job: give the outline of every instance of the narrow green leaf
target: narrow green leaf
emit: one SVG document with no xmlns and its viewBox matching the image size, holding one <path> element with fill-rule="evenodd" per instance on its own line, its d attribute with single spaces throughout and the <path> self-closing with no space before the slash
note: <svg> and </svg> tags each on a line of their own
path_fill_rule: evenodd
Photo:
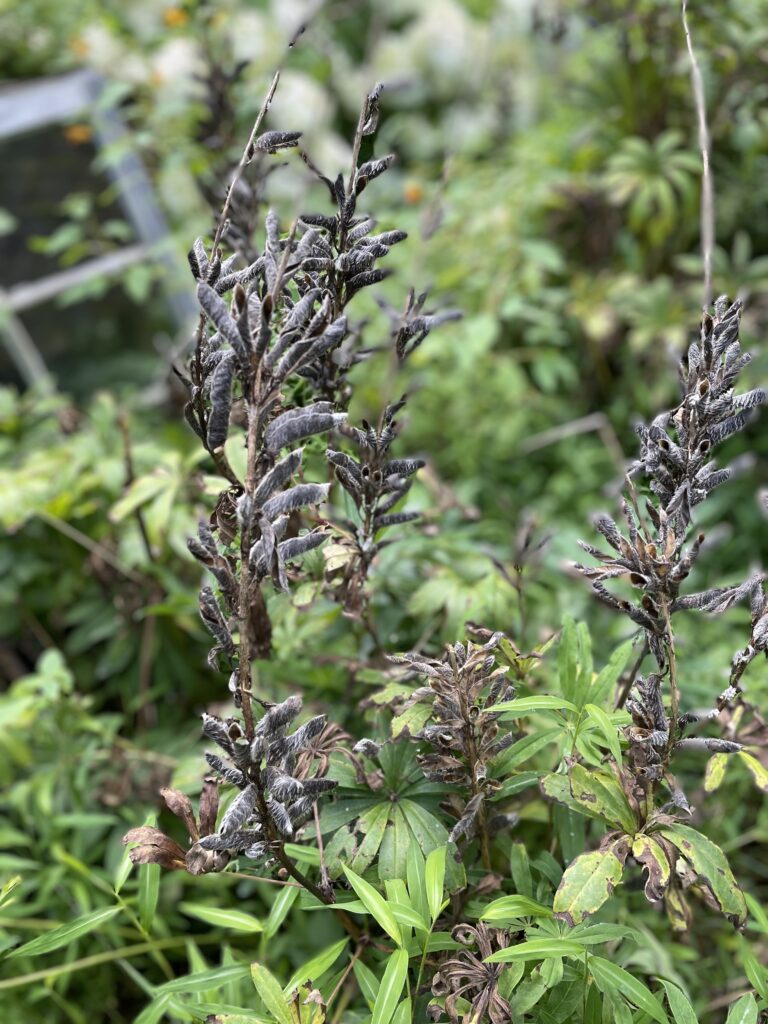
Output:
<svg viewBox="0 0 768 1024">
<path fill-rule="evenodd" d="M 597 676 L 589 693 L 592 703 L 599 705 L 607 699 L 629 660 L 634 646 L 633 640 L 629 640 L 616 649 L 605 666 Z"/>
<path fill-rule="evenodd" d="M 108 907 L 86 914 L 67 924 L 61 926 L 33 939 L 12 951 L 8 955 L 8 959 L 21 956 L 38 956 L 58 949 L 71 943 L 102 926 L 116 915 L 121 912 L 122 907 Z"/>
<path fill-rule="evenodd" d="M 671 1012 L 675 1024 L 698 1024 L 698 1018 L 688 998 L 678 986 L 664 979 L 659 979 L 664 987 Z"/>
<path fill-rule="evenodd" d="M 408 954 L 404 949 L 399 949 L 389 957 L 376 997 L 372 1017 L 371 1024 L 391 1024 L 394 1013 L 406 981 L 409 959 Z"/>
<path fill-rule="evenodd" d="M 529 760 L 544 747 L 563 738 L 563 731 L 559 728 L 555 728 L 533 732 L 517 741 L 510 747 L 491 760 L 495 770 L 500 774 L 504 774 Z"/>
<path fill-rule="evenodd" d="M 139 918 L 142 926 L 147 932 L 151 930 L 159 897 L 160 879 L 161 869 L 159 864 L 142 864 L 139 868 L 139 877 L 138 900 Z"/>
<path fill-rule="evenodd" d="M 347 946 L 349 940 L 345 938 L 328 947 L 312 958 L 297 969 L 283 990 L 284 995 L 287 999 L 294 990 L 307 981 L 311 980 L 316 988 L 319 979 L 336 961 Z"/>
<path fill-rule="evenodd" d="M 508 895 L 494 900 L 486 907 L 481 916 L 481 920 L 497 924 L 503 923 L 525 917 L 553 917 L 553 910 L 525 896 L 519 895 Z"/>
<path fill-rule="evenodd" d="M 167 992 L 178 992 L 187 993 L 213 991 L 231 982 L 241 980 L 248 976 L 249 968 L 247 964 L 237 964 L 216 967 L 206 971 L 192 973 L 165 983 L 156 988 L 156 993 Z"/>
<path fill-rule="evenodd" d="M 749 753 L 745 751 L 740 751 L 737 755 L 748 768 L 753 778 L 755 785 L 763 792 L 768 794 L 768 770 L 759 760 Z"/>
<path fill-rule="evenodd" d="M 668 1024 L 668 1018 L 660 1002 L 644 983 L 623 968 L 601 957 L 590 955 L 588 964 L 591 975 L 602 992 L 619 992 L 630 1002 L 660 1024 Z"/>
<path fill-rule="evenodd" d="M 745 900 L 749 909 L 750 919 L 748 926 L 768 936 L 768 913 L 761 903 L 750 893 L 745 893 Z"/>
<path fill-rule="evenodd" d="M 251 963 L 250 968 L 251 976 L 258 995 L 277 1024 L 295 1024 L 294 1018 L 287 1004 L 281 987 L 276 979 L 267 968 L 258 963 Z"/>
<path fill-rule="evenodd" d="M 276 935 L 301 891 L 297 886 L 284 886 L 278 893 L 272 905 L 264 927 L 264 935 L 268 939 Z"/>
<path fill-rule="evenodd" d="M 362 902 L 383 930 L 395 941 L 398 946 L 402 945 L 402 935 L 398 924 L 392 912 L 382 896 L 375 888 L 344 865 L 344 872 L 350 884 Z"/>
<path fill-rule="evenodd" d="M 186 915 L 197 919 L 214 926 L 241 932 L 261 932 L 263 927 L 260 921 L 251 915 L 240 911 L 214 907 L 181 901 L 178 908 Z"/>
<path fill-rule="evenodd" d="M 701 833 L 694 829 L 680 824 L 675 824 L 659 830 L 661 834 L 673 844 L 691 865 L 696 873 L 699 882 L 707 887 L 725 916 L 740 928 L 746 920 L 747 910 L 744 896 L 734 877 L 722 850 Z"/>
<path fill-rule="evenodd" d="M 373 1010 L 380 984 L 378 979 L 371 969 L 366 966 L 360 959 L 356 959 L 353 965 L 353 970 L 362 994 L 370 1010 Z"/>
<path fill-rule="evenodd" d="M 0 890 L 0 907 L 12 901 L 12 897 L 14 892 L 21 884 L 23 876 L 17 875 L 5 882 Z"/>
<path fill-rule="evenodd" d="M 398 903 L 390 899 L 392 913 L 398 923 L 409 928 L 414 928 L 421 931 L 429 932 L 429 922 L 422 918 L 414 908 L 409 905 Z"/>
<path fill-rule="evenodd" d="M 488 709 L 491 712 L 503 712 L 514 717 L 521 717 L 537 711 L 558 711 L 567 710 L 576 713 L 578 709 L 569 701 L 559 697 L 548 695 L 542 695 L 515 699 L 497 704 Z"/>
<path fill-rule="evenodd" d="M 639 931 L 630 927 L 609 923 L 584 923 L 575 927 L 568 933 L 568 937 L 587 946 L 629 938 L 638 943 L 643 942 L 643 937 Z"/>
<path fill-rule="evenodd" d="M 736 1002 L 731 1005 L 726 1020 L 726 1024 L 757 1024 L 758 1016 L 758 1008 L 757 1003 L 752 993 L 748 993 L 739 998 Z"/>
<path fill-rule="evenodd" d="M 709 760 L 706 767 L 704 777 L 704 788 L 706 792 L 714 792 L 722 783 L 727 766 L 732 756 L 724 753 L 715 753 Z"/>
<path fill-rule="evenodd" d="M 484 960 L 489 963 L 509 963 L 521 960 L 544 960 L 554 957 L 573 956 L 580 957 L 585 953 L 584 946 L 577 942 L 567 939 L 546 938 L 529 940 L 497 951 Z"/>
<path fill-rule="evenodd" d="M 742 961 L 746 975 L 750 983 L 762 999 L 768 1001 L 768 970 L 758 962 L 748 941 L 741 936 L 739 943 Z"/>
<path fill-rule="evenodd" d="M 622 837 L 606 848 L 582 855 L 569 865 L 564 874 L 554 898 L 554 914 L 572 926 L 579 924 L 603 905 L 621 880 L 629 846 L 628 837 Z"/>
<path fill-rule="evenodd" d="M 446 865 L 446 847 L 442 846 L 430 852 L 426 859 L 425 870 L 425 882 L 427 901 L 432 922 L 436 921 L 442 907 Z"/>
<path fill-rule="evenodd" d="M 570 616 L 565 616 L 558 648 L 558 681 L 561 692 L 570 698 L 576 699 L 577 672 L 577 664 L 578 654 L 577 647 L 576 624 Z"/>
<path fill-rule="evenodd" d="M 605 738 L 608 747 L 617 765 L 621 766 L 622 760 L 621 749 L 617 727 L 611 721 L 609 717 L 604 710 L 592 703 L 587 703 L 585 707 L 585 711 L 595 724 Z"/>
<path fill-rule="evenodd" d="M 419 914 L 425 919 L 429 916 L 429 908 L 426 897 L 425 878 L 425 858 L 418 844 L 413 842 L 409 847 L 407 855 L 406 872 L 408 891 L 411 902 Z"/>
<path fill-rule="evenodd" d="M 412 1024 L 412 1008 L 410 998 L 406 998 L 399 1003 L 392 1020 L 392 1024 Z"/>
</svg>

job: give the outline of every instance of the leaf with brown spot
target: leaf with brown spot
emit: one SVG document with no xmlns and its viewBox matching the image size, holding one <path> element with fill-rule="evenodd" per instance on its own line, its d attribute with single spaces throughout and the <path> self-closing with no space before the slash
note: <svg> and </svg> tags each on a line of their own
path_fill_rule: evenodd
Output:
<svg viewBox="0 0 768 1024">
<path fill-rule="evenodd" d="M 662 899 L 670 880 L 671 866 L 664 848 L 652 837 L 644 834 L 640 834 L 635 837 L 632 847 L 632 855 L 645 869 L 647 873 L 647 878 L 645 886 L 645 896 L 651 903 Z"/>
<path fill-rule="evenodd" d="M 677 848 L 696 873 L 698 883 L 706 888 L 720 910 L 731 922 L 740 927 L 746 921 L 747 909 L 743 894 L 731 871 L 723 851 L 697 830 L 681 824 L 675 824 L 660 830 L 661 834 Z"/>
<path fill-rule="evenodd" d="M 579 924 L 601 907 L 611 895 L 615 887 L 621 882 L 624 866 L 630 845 L 629 836 L 622 836 L 603 849 L 581 855 L 574 860 L 566 870 L 555 895 L 553 907 L 556 917 L 566 921 L 571 927 Z"/>
<path fill-rule="evenodd" d="M 571 793 L 579 808 L 588 808 L 588 812 L 601 818 L 630 834 L 635 832 L 637 823 L 621 786 L 615 776 L 605 772 L 585 769 L 582 765 L 574 764 L 569 771 Z"/>
</svg>

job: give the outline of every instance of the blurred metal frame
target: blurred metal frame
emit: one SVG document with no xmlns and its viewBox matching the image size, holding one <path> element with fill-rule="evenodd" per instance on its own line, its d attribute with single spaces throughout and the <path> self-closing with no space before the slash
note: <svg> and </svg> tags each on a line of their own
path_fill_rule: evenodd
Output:
<svg viewBox="0 0 768 1024">
<path fill-rule="evenodd" d="M 167 222 L 155 196 L 150 179 L 138 155 L 126 146 L 105 162 L 105 172 L 118 187 L 119 203 L 139 242 L 80 263 L 74 267 L 30 282 L 23 282 L 5 290 L 0 286 L 0 333 L 10 357 L 25 383 L 50 390 L 53 383 L 43 359 L 18 314 L 24 310 L 47 301 L 75 285 L 99 276 L 115 274 L 126 267 L 149 258 L 167 268 L 165 296 L 173 320 L 180 331 L 190 326 L 197 310 L 187 291 L 173 288 L 173 282 L 180 279 L 181 262 L 171 245 Z M 106 83 L 102 76 L 87 68 L 60 75 L 0 86 L 0 139 L 5 139 L 67 121 L 78 115 L 87 115 L 92 125 L 97 150 L 103 151 L 129 136 L 117 109 L 100 101 Z"/>
</svg>

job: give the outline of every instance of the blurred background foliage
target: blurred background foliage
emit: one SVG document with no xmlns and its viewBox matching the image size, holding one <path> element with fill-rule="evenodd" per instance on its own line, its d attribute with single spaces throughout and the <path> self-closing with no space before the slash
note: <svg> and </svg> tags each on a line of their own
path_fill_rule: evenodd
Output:
<svg viewBox="0 0 768 1024">
<path fill-rule="evenodd" d="M 677 5 L 663 0 L 396 0 L 159 2 L 28 0 L 0 5 L 0 66 L 7 84 L 88 66 L 105 77 L 101 106 L 118 110 L 128 130 L 121 141 L 90 154 L 95 178 L 67 176 L 40 225 L 31 227 L 10 202 L 0 213 L 1 244 L 38 274 L 122 245 L 131 236 L 100 173 L 126 146 L 140 154 L 168 219 L 172 245 L 181 260 L 195 235 L 210 233 L 212 214 L 288 37 L 305 17 L 309 27 L 287 61 L 268 125 L 301 132 L 316 164 L 330 171 L 346 165 L 360 98 L 376 79 L 388 83 L 376 152 L 397 151 L 398 168 L 375 184 L 390 227 L 407 228 L 411 241 L 392 252 L 397 280 L 381 285 L 383 296 L 400 296 L 406 283 L 465 314 L 427 340 L 397 381 L 376 357 L 354 370 L 352 417 L 376 416 L 386 400 L 410 393 L 402 454 L 421 454 L 429 463 L 414 492 L 424 523 L 382 554 L 375 576 L 374 612 L 382 641 L 391 652 L 457 639 L 468 621 L 506 630 L 523 650 L 551 635 L 566 613 L 591 624 L 598 666 L 625 634 L 568 570 L 594 510 L 613 507 L 624 463 L 635 451 L 633 424 L 675 401 L 676 361 L 700 314 L 699 169 L 689 71 Z M 0 945 L 9 946 L 27 931 L 110 903 L 125 827 L 158 810 L 156 790 L 170 779 L 193 789 L 198 769 L 198 714 L 212 697 L 196 603 L 198 571 L 184 544 L 216 490 L 180 415 L 180 393 L 168 366 L 187 341 L 168 322 L 163 295 L 192 283 L 145 262 L 30 313 L 28 325 L 59 383 L 55 393 L 20 389 L 9 364 L 0 398 L 0 809 L 0 876 L 23 875 L 16 902 L 0 910 Z M 755 351 L 746 386 L 768 379 L 768 223 L 768 0 L 697 3 L 692 26 L 706 81 L 717 203 L 715 291 L 745 295 L 744 346 Z M 104 965 L 0 991 L 7 1019 L 129 1021 L 143 1003 L 141 965 L 165 978 L 203 962 L 211 932 L 180 917 L 174 903 L 193 889 L 201 900 L 212 879 L 165 880 L 156 917 L 129 936 L 112 923 L 65 952 L 71 960 L 105 953 Z M 286 695 L 294 687 L 353 723 L 380 656 L 360 626 L 309 586 L 293 598 L 274 597 L 275 659 L 258 667 L 265 693 Z M 768 532 L 758 495 L 768 484 L 768 426 L 763 416 L 730 447 L 745 471 L 707 503 L 712 546 L 700 564 L 701 585 L 725 582 L 768 560 Z M 663 945 L 665 925 L 645 910 L 647 971 L 669 959 L 694 995 L 703 1020 L 718 1020 L 723 993 L 741 984 L 733 969 L 734 940 L 721 923 L 697 920 L 697 939 Z M 708 801 L 710 818 L 738 876 L 760 900 L 768 890 L 766 805 L 735 771 Z M 747 613 L 735 613 L 700 635 L 682 634 L 688 702 L 704 706 L 722 686 L 731 654 L 747 636 Z M 290 218 L 312 188 L 298 159 L 292 173 L 266 183 L 267 199 Z M 55 130 L 62 153 L 93 145 L 91 122 L 86 116 Z M 236 887 L 265 916 L 272 896 L 251 883 L 216 878 L 216 901 Z M 120 947 L 148 941 L 150 930 L 162 944 L 135 962 Z M 270 962 L 293 962 L 302 954 L 277 939 Z M 752 699 L 768 698 L 765 667 L 755 668 Z M 86 334 L 96 320 L 103 343 L 78 343 Z M 539 676 L 543 690 L 556 687 L 546 660 Z M 370 303 L 371 337 L 382 316 Z M 30 149 L 45 166 L 45 146 Z M 15 180 L 8 158 L 1 176 Z"/>
</svg>

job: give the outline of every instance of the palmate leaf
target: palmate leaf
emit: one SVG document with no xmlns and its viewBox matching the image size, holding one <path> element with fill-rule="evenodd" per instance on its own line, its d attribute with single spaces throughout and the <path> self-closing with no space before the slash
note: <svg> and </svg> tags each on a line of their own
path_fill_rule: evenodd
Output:
<svg viewBox="0 0 768 1024">
<path fill-rule="evenodd" d="M 742 892 L 731 871 L 723 851 L 697 830 L 681 824 L 675 824 L 659 830 L 660 834 L 677 848 L 696 873 L 699 884 L 705 886 L 724 915 L 739 928 L 745 923 L 747 915 L 746 903 Z"/>
<path fill-rule="evenodd" d="M 572 862 L 566 870 L 555 895 L 553 907 L 556 916 L 572 926 L 579 924 L 601 907 L 621 881 L 625 862 L 629 851 L 629 837 L 621 837 L 603 849 L 582 855 Z"/>
</svg>

